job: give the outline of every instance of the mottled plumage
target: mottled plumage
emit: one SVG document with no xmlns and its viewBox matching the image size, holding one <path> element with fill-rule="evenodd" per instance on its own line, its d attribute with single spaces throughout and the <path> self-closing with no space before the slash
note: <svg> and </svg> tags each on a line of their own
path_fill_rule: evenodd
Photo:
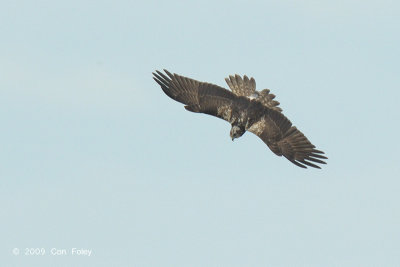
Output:
<svg viewBox="0 0 400 267">
<path fill-rule="evenodd" d="M 159 71 L 153 73 L 154 79 L 161 87 L 165 94 L 177 101 L 185 104 L 185 109 L 192 112 L 209 114 L 228 121 L 232 126 L 230 133 L 232 140 L 241 136 L 247 131 L 251 132 L 261 138 L 276 155 L 285 157 L 294 164 L 300 167 L 306 168 L 306 165 L 311 167 L 320 168 L 317 164 L 326 164 L 322 159 L 327 159 L 322 151 L 315 149 L 315 147 L 282 113 L 282 109 L 278 106 L 280 102 L 273 100 L 276 96 L 271 94 L 269 89 L 265 89 L 260 92 L 256 91 L 256 84 L 254 79 L 244 76 L 243 79 L 239 75 L 231 76 L 225 79 L 232 92 L 221 87 L 213 84 L 198 81 L 169 72 L 165 69 L 165 74 Z"/>
</svg>

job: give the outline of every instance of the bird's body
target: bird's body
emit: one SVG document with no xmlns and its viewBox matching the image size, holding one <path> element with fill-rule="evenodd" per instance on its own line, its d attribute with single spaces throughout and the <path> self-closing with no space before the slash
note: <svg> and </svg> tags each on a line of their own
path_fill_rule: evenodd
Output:
<svg viewBox="0 0 400 267">
<path fill-rule="evenodd" d="M 229 122 L 232 126 L 230 133 L 232 140 L 241 136 L 247 131 L 251 132 L 260 137 L 275 154 L 279 156 L 284 156 L 291 162 L 300 167 L 306 168 L 306 165 L 317 168 L 321 168 L 314 163 L 326 164 L 320 159 L 326 159 L 323 152 L 315 149 L 315 147 L 283 114 L 278 102 L 274 100 L 275 95 L 269 93 L 270 89 L 265 89 L 260 92 L 256 91 L 256 87 L 255 80 L 246 76 L 242 79 L 239 75 L 231 76 L 225 79 L 232 92 L 216 85 L 197 81 L 192 79 L 168 72 L 164 70 L 167 75 L 160 72 L 153 73 L 155 81 L 160 85 L 162 89 L 168 96 L 177 101 L 183 103 L 188 111 L 207 114 L 221 118 Z"/>
</svg>

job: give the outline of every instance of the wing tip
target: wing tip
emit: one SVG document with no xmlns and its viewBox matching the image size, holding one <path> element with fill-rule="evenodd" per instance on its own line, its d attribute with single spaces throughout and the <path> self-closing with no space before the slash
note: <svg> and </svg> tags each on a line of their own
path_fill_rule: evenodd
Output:
<svg viewBox="0 0 400 267">
<path fill-rule="evenodd" d="M 305 158 L 299 159 L 292 159 L 285 156 L 287 159 L 295 165 L 299 167 L 307 169 L 307 166 L 312 167 L 317 169 L 321 169 L 321 166 L 318 165 L 310 162 L 311 161 L 315 162 L 319 164 L 327 164 L 327 163 L 321 160 L 315 159 L 309 156 Z"/>
</svg>

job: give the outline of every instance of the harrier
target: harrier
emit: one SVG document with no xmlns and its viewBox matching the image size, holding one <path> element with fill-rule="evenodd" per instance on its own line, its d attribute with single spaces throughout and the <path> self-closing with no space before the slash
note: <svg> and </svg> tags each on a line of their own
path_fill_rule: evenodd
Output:
<svg viewBox="0 0 400 267">
<path fill-rule="evenodd" d="M 283 115 L 278 101 L 274 100 L 275 95 L 270 93 L 270 89 L 265 89 L 261 91 L 256 91 L 256 84 L 254 78 L 249 79 L 246 75 L 242 78 L 240 75 L 230 76 L 225 79 L 231 91 L 210 83 L 202 82 L 175 74 L 173 74 L 164 69 L 165 74 L 159 71 L 153 73 L 155 81 L 159 84 L 166 95 L 175 100 L 184 104 L 186 110 L 197 113 L 203 113 L 218 117 L 229 122 L 232 127 L 230 132 L 230 136 L 233 140 L 240 137 L 247 131 L 251 132 L 259 137 L 276 155 L 285 157 L 294 164 L 305 169 L 309 166 L 316 168 L 321 168 L 316 164 L 327 164 L 321 159 L 327 159 L 322 151 L 315 149 L 315 146 Z"/>
</svg>

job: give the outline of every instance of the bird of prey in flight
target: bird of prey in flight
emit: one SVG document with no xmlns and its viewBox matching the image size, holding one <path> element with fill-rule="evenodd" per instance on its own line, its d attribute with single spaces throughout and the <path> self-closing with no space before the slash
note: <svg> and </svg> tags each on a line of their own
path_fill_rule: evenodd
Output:
<svg viewBox="0 0 400 267">
<path fill-rule="evenodd" d="M 155 81 L 159 84 L 166 95 L 175 100 L 184 104 L 186 110 L 197 113 L 203 113 L 218 117 L 229 122 L 232 126 L 230 133 L 232 140 L 241 136 L 247 131 L 251 132 L 259 137 L 276 155 L 285 157 L 291 162 L 299 167 L 306 168 L 309 166 L 316 168 L 321 168 L 316 164 L 326 164 L 322 159 L 327 159 L 322 151 L 315 149 L 315 147 L 306 137 L 303 133 L 296 128 L 282 112 L 278 101 L 274 100 L 275 95 L 270 93 L 270 89 L 265 89 L 261 91 L 256 91 L 256 84 L 254 78 L 242 77 L 238 75 L 230 76 L 225 79 L 231 91 L 213 84 L 199 81 L 171 73 L 164 69 L 165 74 L 159 71 L 153 73 Z"/>
</svg>

